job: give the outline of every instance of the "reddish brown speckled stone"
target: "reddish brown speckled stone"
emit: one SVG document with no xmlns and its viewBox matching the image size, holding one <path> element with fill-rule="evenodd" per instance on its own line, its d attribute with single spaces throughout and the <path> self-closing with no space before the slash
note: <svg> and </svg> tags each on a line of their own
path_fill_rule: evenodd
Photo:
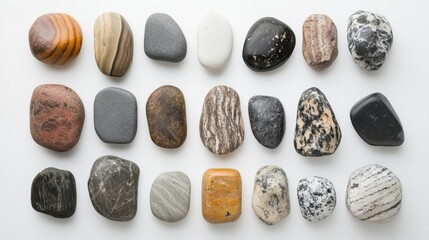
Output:
<svg viewBox="0 0 429 240">
<path fill-rule="evenodd" d="M 83 103 L 77 94 L 71 89 L 63 85 L 51 84 L 39 85 L 34 89 L 31 101 L 30 110 L 30 131 L 32 136 L 36 143 L 51 150 L 63 152 L 69 150 L 76 145 L 79 140 L 84 121 L 85 115 Z"/>
</svg>

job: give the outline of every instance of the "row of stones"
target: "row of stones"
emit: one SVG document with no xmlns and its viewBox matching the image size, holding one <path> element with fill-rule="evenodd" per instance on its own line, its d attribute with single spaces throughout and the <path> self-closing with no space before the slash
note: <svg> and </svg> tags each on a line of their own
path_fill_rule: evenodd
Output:
<svg viewBox="0 0 429 240">
<path fill-rule="evenodd" d="M 30 131 L 35 142 L 44 147 L 57 151 L 67 151 L 78 143 L 81 133 L 85 117 L 84 105 L 76 92 L 62 85 L 45 84 L 34 88 L 30 106 Z M 303 156 L 320 156 L 334 154 L 341 141 L 342 133 L 333 111 L 325 95 L 318 89 L 313 87 L 303 92 L 298 104 L 294 144 L 296 151 Z M 200 119 L 200 137 L 204 145 L 212 152 L 219 155 L 230 153 L 239 147 L 244 139 L 244 128 L 239 95 L 234 89 L 226 86 L 216 86 L 210 90 L 205 98 Z M 176 87 L 167 85 L 156 89 L 149 97 L 146 104 L 146 114 L 151 139 L 157 145 L 164 148 L 179 148 L 187 137 L 186 103 L 183 93 Z M 137 131 L 137 100 L 131 92 L 118 88 L 106 88 L 97 94 L 94 101 L 94 124 L 97 135 L 106 143 L 124 144 L 133 141 Z M 400 146 L 404 140 L 404 134 L 400 120 L 386 97 L 379 93 L 374 93 L 362 99 L 353 106 L 350 112 L 351 121 L 356 131 L 363 140 L 369 144 L 379 146 Z M 254 96 L 249 100 L 248 109 L 250 123 L 253 134 L 259 143 L 270 149 L 276 148 L 282 141 L 285 130 L 285 112 L 279 99 L 269 96 Z"/>
<path fill-rule="evenodd" d="M 88 189 L 91 201 L 96 211 L 103 216 L 113 221 L 130 221 L 135 217 L 137 210 L 137 194 L 140 169 L 135 163 L 113 156 L 103 156 L 96 160 L 91 170 L 88 182 Z M 353 216 L 363 221 L 381 223 L 391 221 L 401 209 L 402 191 L 401 182 L 392 171 L 379 165 L 370 165 L 355 170 L 350 176 L 347 187 L 346 196 L 346 206 Z M 240 173 L 234 169 L 209 169 L 203 174 L 202 187 L 202 214 L 205 220 L 211 223 L 223 223 L 235 221 L 240 217 L 242 206 L 242 187 Z M 31 191 L 31 202 L 34 210 L 59 218 L 68 218 L 74 214 L 76 207 L 76 188 L 74 176 L 71 172 L 54 168 L 47 168 L 38 174 L 33 181 Z M 252 207 L 258 218 L 268 225 L 276 224 L 288 216 L 290 211 L 289 188 L 286 173 L 281 167 L 269 165 L 259 169 L 255 176 L 252 200 Z M 154 180 L 150 192 L 150 205 L 153 215 L 160 220 L 167 222 L 177 222 L 186 217 L 190 207 L 191 181 L 184 172 L 164 172 Z M 321 221 L 327 217 L 333 212 L 336 205 L 336 192 L 332 182 L 323 177 L 311 176 L 299 181 L 297 189 L 298 204 L 303 217 L 309 221 Z"/>
<path fill-rule="evenodd" d="M 76 58 L 79 53 L 82 43 L 82 33 L 79 25 L 73 17 L 62 13 L 52 13 L 40 16 L 34 23 L 29 32 L 29 41 L 32 54 L 40 61 L 50 64 L 65 64 Z M 288 60 L 294 50 L 296 41 L 294 32 L 288 25 L 277 19 L 270 17 L 258 19 L 250 28 L 245 39 L 242 53 L 242 57 L 246 65 L 254 71 L 268 71 L 278 68 Z M 377 70 L 382 66 L 393 42 L 393 36 L 391 27 L 385 16 L 365 11 L 358 11 L 350 16 L 347 32 L 348 46 L 350 52 L 357 65 L 366 70 Z M 124 17 L 117 13 L 109 12 L 101 15 L 96 19 L 94 26 L 94 49 L 96 62 L 102 73 L 111 76 L 123 76 L 131 64 L 133 57 L 134 40 L 131 29 Z M 171 16 L 163 13 L 154 13 L 146 21 L 144 40 L 144 51 L 149 58 L 156 60 L 172 62 L 180 62 L 186 57 L 187 49 L 186 39 L 180 27 Z M 198 57 L 201 64 L 210 71 L 219 71 L 224 68 L 230 57 L 233 45 L 233 35 L 231 26 L 227 19 L 216 13 L 210 13 L 201 19 L 198 28 Z M 306 61 L 314 70 L 321 71 L 329 67 L 335 60 L 338 54 L 337 37 L 337 29 L 334 23 L 328 16 L 321 14 L 315 14 L 308 17 L 303 24 L 303 54 Z"/>
</svg>

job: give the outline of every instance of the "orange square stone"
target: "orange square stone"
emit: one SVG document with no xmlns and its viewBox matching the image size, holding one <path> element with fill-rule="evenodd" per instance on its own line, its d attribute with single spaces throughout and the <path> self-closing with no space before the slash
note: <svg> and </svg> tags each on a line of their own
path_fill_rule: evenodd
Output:
<svg viewBox="0 0 429 240">
<path fill-rule="evenodd" d="M 209 169 L 203 174 L 202 191 L 202 213 L 205 220 L 211 223 L 223 223 L 235 221 L 240 217 L 242 205 L 242 189 L 240 173 L 234 169 Z"/>
</svg>

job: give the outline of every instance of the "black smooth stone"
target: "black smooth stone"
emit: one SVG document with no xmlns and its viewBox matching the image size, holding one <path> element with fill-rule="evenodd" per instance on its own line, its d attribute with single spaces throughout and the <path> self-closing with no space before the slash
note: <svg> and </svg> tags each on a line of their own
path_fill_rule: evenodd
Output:
<svg viewBox="0 0 429 240">
<path fill-rule="evenodd" d="M 400 146 L 404 141 L 404 132 L 400 120 L 387 98 L 382 93 L 373 93 L 356 103 L 352 108 L 350 112 L 351 121 L 356 131 L 363 140 L 370 145 L 379 146 Z"/>
<path fill-rule="evenodd" d="M 294 49 L 296 40 L 294 33 L 290 27 L 277 19 L 270 17 L 265 17 L 254 23 L 247 34 L 243 49 L 242 57 L 247 66 L 254 71 L 260 72 L 273 70 L 279 67 L 287 61 L 291 55 Z"/>
<path fill-rule="evenodd" d="M 249 101 L 248 107 L 250 123 L 253 134 L 259 143 L 268 148 L 273 149 L 277 147 L 281 142 L 283 138 L 285 130 L 285 113 L 282 104 L 278 98 L 267 96 L 253 96 Z"/>
<path fill-rule="evenodd" d="M 46 168 L 35 177 L 32 183 L 31 192 L 31 203 L 34 210 L 58 218 L 69 218 L 74 214 L 76 207 L 76 189 L 75 178 L 71 172 L 54 168 Z"/>
</svg>

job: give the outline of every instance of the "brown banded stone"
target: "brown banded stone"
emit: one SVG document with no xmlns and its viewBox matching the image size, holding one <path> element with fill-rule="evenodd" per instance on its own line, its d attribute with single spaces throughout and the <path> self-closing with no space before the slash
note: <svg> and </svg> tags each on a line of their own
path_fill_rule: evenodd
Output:
<svg viewBox="0 0 429 240">
<path fill-rule="evenodd" d="M 328 68 L 335 60 L 338 54 L 337 37 L 337 29 L 335 25 L 331 19 L 327 15 L 321 14 L 313 14 L 308 17 L 304 22 L 303 27 L 303 54 L 306 61 L 308 65 L 317 71 L 322 71 Z"/>
</svg>

